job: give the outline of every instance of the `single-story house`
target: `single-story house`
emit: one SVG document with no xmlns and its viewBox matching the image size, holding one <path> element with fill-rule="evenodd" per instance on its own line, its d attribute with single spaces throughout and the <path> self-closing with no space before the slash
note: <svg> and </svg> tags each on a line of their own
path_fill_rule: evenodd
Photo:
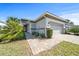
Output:
<svg viewBox="0 0 79 59">
<path fill-rule="evenodd" d="M 21 20 L 22 25 L 25 27 L 25 31 L 28 33 L 37 32 L 41 33 L 45 33 L 45 36 L 47 36 L 46 33 L 46 28 L 51 28 L 53 30 L 53 34 L 60 34 L 64 32 L 66 22 L 65 19 L 62 18 L 58 16 L 48 12 L 46 12 L 40 16 L 34 21 L 22 19 Z"/>
</svg>

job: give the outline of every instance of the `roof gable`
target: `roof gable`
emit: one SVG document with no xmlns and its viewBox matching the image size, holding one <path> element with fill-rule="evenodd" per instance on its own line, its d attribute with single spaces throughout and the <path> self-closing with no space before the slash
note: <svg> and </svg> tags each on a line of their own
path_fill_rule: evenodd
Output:
<svg viewBox="0 0 79 59">
<path fill-rule="evenodd" d="M 35 22 L 37 22 L 41 20 L 42 18 L 47 17 L 55 19 L 62 22 L 66 22 L 65 19 L 58 16 L 54 14 L 50 13 L 48 11 L 46 12 L 37 18 Z"/>
<path fill-rule="evenodd" d="M 65 19 L 58 16 L 47 11 L 48 12 L 46 12 L 41 15 L 34 21 L 26 19 L 20 19 L 23 21 L 29 21 L 35 23 L 41 20 L 46 17 L 54 19 L 58 21 L 65 22 L 66 22 Z"/>
</svg>

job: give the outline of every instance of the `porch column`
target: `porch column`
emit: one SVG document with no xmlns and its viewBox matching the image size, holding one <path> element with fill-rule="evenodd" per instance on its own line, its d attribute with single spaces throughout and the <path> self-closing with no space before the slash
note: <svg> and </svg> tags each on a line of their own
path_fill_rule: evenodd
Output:
<svg viewBox="0 0 79 59">
<path fill-rule="evenodd" d="M 45 20 L 45 36 L 47 39 L 47 28 L 46 30 L 47 26 L 47 22 L 48 23 L 46 19 L 46 16 L 44 16 Z"/>
<path fill-rule="evenodd" d="M 29 32 L 32 33 L 31 28 L 31 23 L 29 23 Z"/>
<path fill-rule="evenodd" d="M 47 39 L 47 31 L 45 26 L 45 36 Z"/>
</svg>

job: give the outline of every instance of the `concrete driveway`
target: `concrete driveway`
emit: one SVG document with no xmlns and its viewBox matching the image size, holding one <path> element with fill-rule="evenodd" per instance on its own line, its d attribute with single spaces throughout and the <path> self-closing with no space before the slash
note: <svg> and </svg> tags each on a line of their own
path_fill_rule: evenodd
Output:
<svg viewBox="0 0 79 59">
<path fill-rule="evenodd" d="M 50 49 L 59 43 L 63 41 L 66 41 L 71 42 L 77 44 L 79 44 L 79 36 L 70 35 L 60 34 L 54 34 L 52 38 L 53 39 L 31 39 L 27 40 L 34 55 L 40 53 L 38 52 L 42 52 L 42 51 Z"/>
<path fill-rule="evenodd" d="M 61 40 L 62 40 L 74 43 L 75 44 L 79 44 L 79 36 L 72 35 L 68 35 L 65 34 L 61 35 Z"/>
</svg>

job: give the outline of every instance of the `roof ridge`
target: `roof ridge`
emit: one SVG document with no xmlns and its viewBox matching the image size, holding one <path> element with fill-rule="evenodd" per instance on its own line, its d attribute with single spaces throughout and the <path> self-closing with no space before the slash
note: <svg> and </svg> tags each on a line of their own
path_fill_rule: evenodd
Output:
<svg viewBox="0 0 79 59">
<path fill-rule="evenodd" d="M 48 11 L 45 12 L 48 13 L 52 15 L 53 16 L 54 15 L 56 17 L 60 17 L 58 18 L 64 19 L 65 22 L 65 19 L 59 16 L 57 16 L 57 15 L 52 13 Z"/>
</svg>

